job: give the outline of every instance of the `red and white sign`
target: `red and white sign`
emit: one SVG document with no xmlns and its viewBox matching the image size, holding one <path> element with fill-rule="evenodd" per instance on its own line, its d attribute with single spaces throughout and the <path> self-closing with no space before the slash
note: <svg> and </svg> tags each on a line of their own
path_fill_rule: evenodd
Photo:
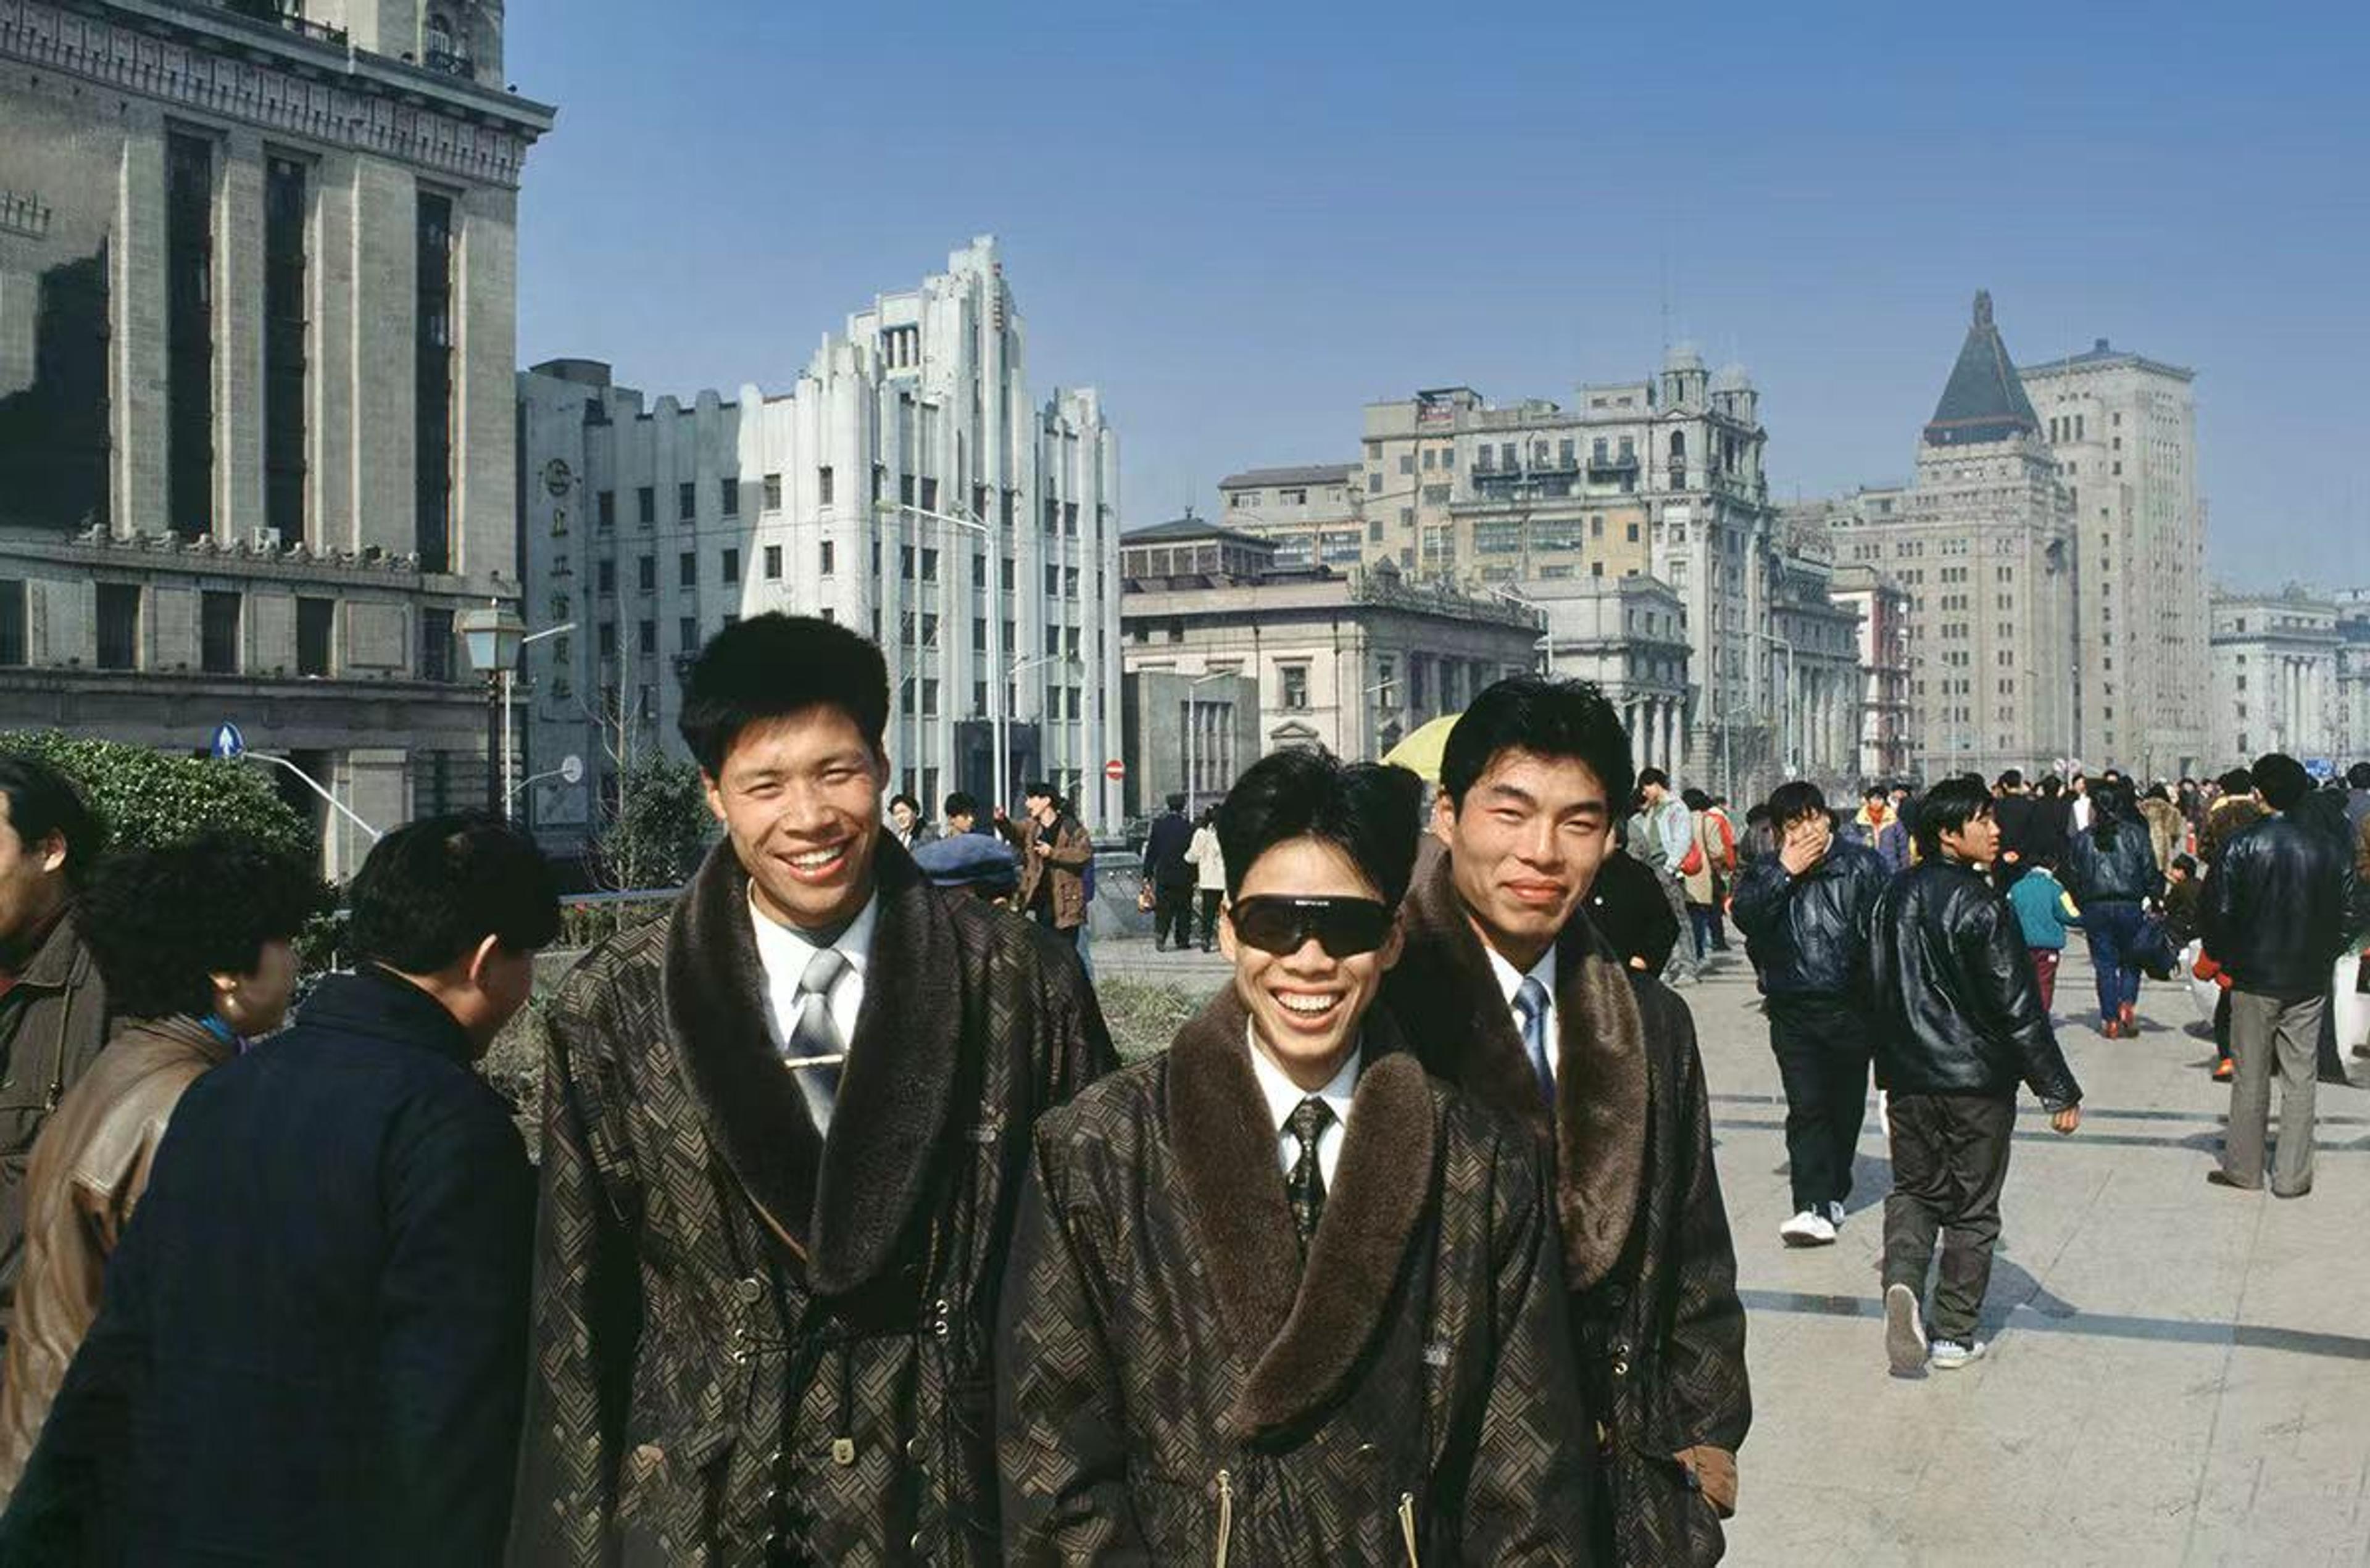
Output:
<svg viewBox="0 0 2370 1568">
<path fill-rule="evenodd" d="M 1125 764 L 1122 761 L 1115 759 L 1107 761 L 1104 770 L 1105 777 L 1111 782 L 1116 783 L 1123 781 L 1126 772 Z"/>
</svg>

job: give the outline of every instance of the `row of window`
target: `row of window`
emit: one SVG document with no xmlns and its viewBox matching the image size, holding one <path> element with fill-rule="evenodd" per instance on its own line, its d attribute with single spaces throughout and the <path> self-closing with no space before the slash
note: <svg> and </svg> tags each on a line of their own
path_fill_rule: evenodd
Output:
<svg viewBox="0 0 2370 1568">
<path fill-rule="evenodd" d="M 146 589 L 138 584 L 102 582 L 96 585 L 96 668 L 104 670 L 132 670 L 144 668 L 144 619 L 150 611 Z M 221 675 L 248 674 L 246 641 L 247 596 L 240 591 L 207 589 L 200 593 L 198 672 Z M 334 676 L 334 636 L 339 602 L 332 598 L 299 595 L 295 600 L 295 676 L 323 678 Z M 29 587 L 24 579 L 0 579 L 0 666 L 22 668 L 29 663 Z M 451 610 L 422 610 L 419 673 L 422 680 L 450 681 L 454 668 L 454 619 Z"/>
</svg>

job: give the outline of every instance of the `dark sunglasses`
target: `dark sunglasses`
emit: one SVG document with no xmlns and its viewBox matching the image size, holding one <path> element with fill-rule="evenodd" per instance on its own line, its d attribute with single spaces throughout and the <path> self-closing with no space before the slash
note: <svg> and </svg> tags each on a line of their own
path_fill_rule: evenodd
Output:
<svg viewBox="0 0 2370 1568">
<path fill-rule="evenodd" d="M 1266 896 L 1240 899 L 1231 906 L 1230 916 L 1237 937 L 1250 946 L 1283 956 L 1298 951 L 1313 934 L 1331 958 L 1341 959 L 1378 950 L 1393 928 L 1393 910 L 1383 902 L 1370 898 Z"/>
</svg>

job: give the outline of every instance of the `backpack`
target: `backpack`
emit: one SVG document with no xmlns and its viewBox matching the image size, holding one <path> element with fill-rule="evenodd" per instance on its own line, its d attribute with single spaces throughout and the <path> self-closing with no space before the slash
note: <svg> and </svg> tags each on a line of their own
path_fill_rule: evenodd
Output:
<svg viewBox="0 0 2370 1568">
<path fill-rule="evenodd" d="M 1689 846 L 1677 869 L 1681 876 L 1692 876 L 1704 872 L 1706 861 L 1702 840 L 1703 821 L 1699 816 Z"/>
</svg>

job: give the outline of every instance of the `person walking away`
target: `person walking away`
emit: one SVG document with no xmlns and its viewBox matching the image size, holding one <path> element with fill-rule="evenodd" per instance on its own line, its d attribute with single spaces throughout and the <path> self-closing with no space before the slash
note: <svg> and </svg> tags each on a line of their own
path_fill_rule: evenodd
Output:
<svg viewBox="0 0 2370 1568">
<path fill-rule="evenodd" d="M 24 1260 L 0 1383 L 0 1504 L 14 1491 L 60 1382 L 97 1313 L 107 1264 L 144 1190 L 152 1162 L 175 1104 L 191 1082 L 282 1024 L 296 983 L 293 941 L 322 901 L 322 887 L 305 863 L 239 836 L 214 833 L 178 846 L 121 852 L 102 864 L 76 902 L 77 918 L 118 1015 L 112 1039 L 42 1127 L 27 1171 Z"/>
<path fill-rule="evenodd" d="M 1834 835 L 1834 818 L 1816 784 L 1795 780 L 1778 786 L 1769 798 L 1770 818 L 1783 837 L 1778 853 L 1749 865 L 1738 885 L 1733 912 L 1766 995 L 1771 1043 L 1787 1100 L 1786 1135 L 1794 1213 L 1778 1230 L 1788 1246 L 1831 1245 L 1843 1222 L 1866 1105 L 1871 1050 L 1866 964 L 1866 925 L 1891 875 L 1873 850 Z"/>
<path fill-rule="evenodd" d="M 880 822 L 892 686 L 880 647 L 838 623 L 768 612 L 720 630 L 691 665 L 679 727 L 726 832 L 666 915 L 613 937 L 577 964 L 546 1012 L 542 1186 L 527 1431 L 510 1560 L 514 1568 L 667 1568 L 683 1563 L 992 1565 L 1000 1554 L 991 1414 L 994 1324 L 1034 1119 L 1114 1065 L 1107 1028 L 1070 945 L 967 893 L 935 889 Z"/>
<path fill-rule="evenodd" d="M 2039 1097 L 2056 1133 L 2071 1134 L 2079 1125 L 2081 1092 L 2056 1042 L 2016 919 L 1984 875 L 1998 852 L 1993 800 L 1980 781 L 1950 779 L 1935 785 L 1916 814 L 1921 863 L 1889 885 L 1876 903 L 1870 937 L 1878 1082 L 1888 1091 L 1893 1189 L 1886 1203 L 1882 1263 L 1888 1361 L 1895 1376 L 1961 1368 L 1985 1353 L 1974 1336 L 1990 1275 L 2020 1082 Z M 1927 1319 L 1925 1285 L 1939 1233 L 1941 1253 Z"/>
<path fill-rule="evenodd" d="M 2266 816 L 2254 792 L 2251 770 L 2242 766 L 2226 772 L 2215 781 L 2215 795 L 2207 807 L 2198 839 L 2198 855 L 2209 884 L 2225 841 Z M 2217 1082 L 2228 1082 L 2236 1072 L 2231 1049 L 2231 988 L 2228 976 L 2223 972 L 2209 941 L 2204 944 L 2197 968 L 2201 978 L 2215 979 L 2220 992 L 2213 1019 L 2217 1059 L 2212 1074 Z"/>
<path fill-rule="evenodd" d="M 2222 1161 L 2207 1178 L 2217 1185 L 2255 1191 L 2263 1185 L 2270 1078 L 2275 1062 L 2283 1082 L 2279 1134 L 2270 1176 L 2275 1196 L 2301 1196 L 2312 1187 L 2317 1043 L 2332 964 L 2342 944 L 2355 893 L 2353 869 L 2328 835 L 2291 816 L 2312 790 L 2310 776 L 2295 759 L 2276 752 L 2258 760 L 2251 771 L 2255 790 L 2269 816 L 2226 840 L 2206 887 L 2205 944 L 2231 979 L 2230 1006 L 2235 1077 Z"/>
<path fill-rule="evenodd" d="M 1710 796 L 1701 790 L 1690 787 L 1680 795 L 1690 814 L 1690 841 L 1678 868 L 1694 956 L 1700 963 L 1708 959 L 1713 948 L 1713 935 L 1726 886 L 1720 866 L 1722 846 L 1710 809 Z"/>
<path fill-rule="evenodd" d="M 1993 867 L 1994 885 L 2003 893 L 2008 892 L 2031 863 L 2032 852 L 2032 824 L 2040 810 L 2040 801 L 2031 793 L 2021 770 L 2012 768 L 2002 771 L 1995 784 L 1996 814 L 1999 826 L 2001 848 L 1999 863 Z"/>
<path fill-rule="evenodd" d="M 1144 851 L 1143 868 L 1144 882 L 1153 892 L 1156 951 L 1166 951 L 1172 943 L 1180 952 L 1191 944 L 1196 868 L 1188 858 L 1195 835 L 1194 826 L 1183 812 L 1187 797 L 1181 792 L 1167 796 L 1167 811 L 1151 825 Z"/>
<path fill-rule="evenodd" d="M 81 934 L 74 907 L 75 895 L 94 868 L 105 833 L 75 784 L 45 762 L 26 754 L 0 752 L 0 1325 L 6 1325 L 22 1263 L 26 1197 L 23 1187 L 30 1151 L 52 1109 L 86 1072 L 109 1036 L 112 1019 L 104 979 Z"/>
<path fill-rule="evenodd" d="M 2175 856 L 2184 852 L 2185 823 L 2166 785 L 2159 782 L 2150 785 L 2138 803 L 2137 808 L 2148 830 L 2151 847 L 2158 866 L 2169 868 Z"/>
<path fill-rule="evenodd" d="M 1026 816 L 1018 825 L 999 810 L 995 819 L 997 830 L 1014 845 L 1021 859 L 1021 878 L 1017 897 L 1017 908 L 1076 949 L 1087 917 L 1087 874 L 1093 856 L 1091 841 L 1084 827 L 1069 813 L 1053 784 L 1040 781 L 1027 784 L 1024 794 Z"/>
<path fill-rule="evenodd" d="M 2070 805 L 2064 780 L 2053 773 L 2041 780 L 2031 815 L 2026 825 L 2025 853 L 2029 861 L 2048 860 L 2054 867 L 2063 868 L 2071 836 Z"/>
<path fill-rule="evenodd" d="M 1596 1561 L 1589 1516 L 1596 1435 L 1576 1376 L 1549 1180 L 1529 1129 L 1428 1079 L 1402 1033 L 1371 1004 L 1404 942 L 1396 917 L 1416 859 L 1421 783 L 1406 771 L 1287 749 L 1255 763 L 1231 788 L 1218 824 L 1235 881 L 1221 933 L 1234 978 L 1160 1056 L 1104 1079 L 1039 1122 L 1008 1271 L 995 1360 L 1006 1557 L 1011 1562 L 1586 1564 Z"/>
<path fill-rule="evenodd" d="M 2288 815 L 2299 825 L 2326 838 L 2350 870 L 2354 857 L 2354 841 L 2344 816 L 2345 800 L 2342 792 L 2331 785 L 2311 789 Z M 2317 1035 L 2316 1052 L 2317 1075 L 2320 1082 L 2350 1086 L 2337 1034 L 2337 991 L 2341 985 L 2350 991 L 2355 978 L 2351 965 L 2332 965 L 2327 1006 L 2323 1010 Z M 2358 884 L 2349 882 L 2348 904 L 2341 930 L 2348 937 L 2353 932 L 2353 901 L 2360 892 Z"/>
<path fill-rule="evenodd" d="M 1194 868 L 1199 903 L 1201 951 L 1207 953 L 1214 950 L 1220 910 L 1225 895 L 1225 870 L 1223 849 L 1215 827 L 1217 807 L 1204 808 L 1186 856 Z"/>
<path fill-rule="evenodd" d="M 2125 781 L 2101 779 L 2087 796 L 2091 806 L 2091 824 L 2075 833 L 2067 851 L 2065 885 L 2080 911 L 2095 974 L 2102 1037 L 2112 1039 L 2134 1036 L 2140 972 L 2133 952 L 2141 936 L 2145 906 L 2161 896 L 2163 875 L 2149 841 L 2147 826 L 2138 816 Z"/>
<path fill-rule="evenodd" d="M 1593 685 L 1524 674 L 1487 687 L 1459 718 L 1446 741 L 1432 827 L 1405 906 L 1406 952 L 1384 981 L 1383 1004 L 1432 1073 L 1530 1127 L 1556 1155 L 1557 1202 L 1586 1407 L 1600 1426 L 1599 1557 L 1629 1563 L 1709 1564 L 1725 1548 L 1720 1522 L 1736 1508 L 1736 1453 L 1750 1426 L 1751 1400 L 1733 1247 L 1712 1152 L 1708 1092 L 1688 1009 L 1658 980 L 1626 967 L 1581 909 L 1611 855 L 1615 822 L 1632 797 L 1630 742 L 1615 708 Z"/>
<path fill-rule="evenodd" d="M 136 1215 L 108 1265 L 103 1306 L 63 1383 L 0 1529 L 2 1561 L 397 1565 L 499 1563 L 510 1510 L 524 1379 L 534 1175 L 510 1107 L 473 1068 L 530 993 L 535 953 L 558 933 L 558 894 L 544 856 L 523 832 L 485 817 L 429 817 L 390 832 L 374 846 L 352 885 L 348 942 L 357 970 L 323 979 L 286 1031 L 199 1077 L 175 1105 Z"/>
<path fill-rule="evenodd" d="M 2081 924 L 2080 912 L 2073 898 L 2055 876 L 2054 864 L 2044 859 L 2032 862 L 2008 890 L 2008 898 L 2027 948 L 2033 959 L 2043 1013 L 2054 1013 L 2054 987 L 2068 928 Z"/>
</svg>

